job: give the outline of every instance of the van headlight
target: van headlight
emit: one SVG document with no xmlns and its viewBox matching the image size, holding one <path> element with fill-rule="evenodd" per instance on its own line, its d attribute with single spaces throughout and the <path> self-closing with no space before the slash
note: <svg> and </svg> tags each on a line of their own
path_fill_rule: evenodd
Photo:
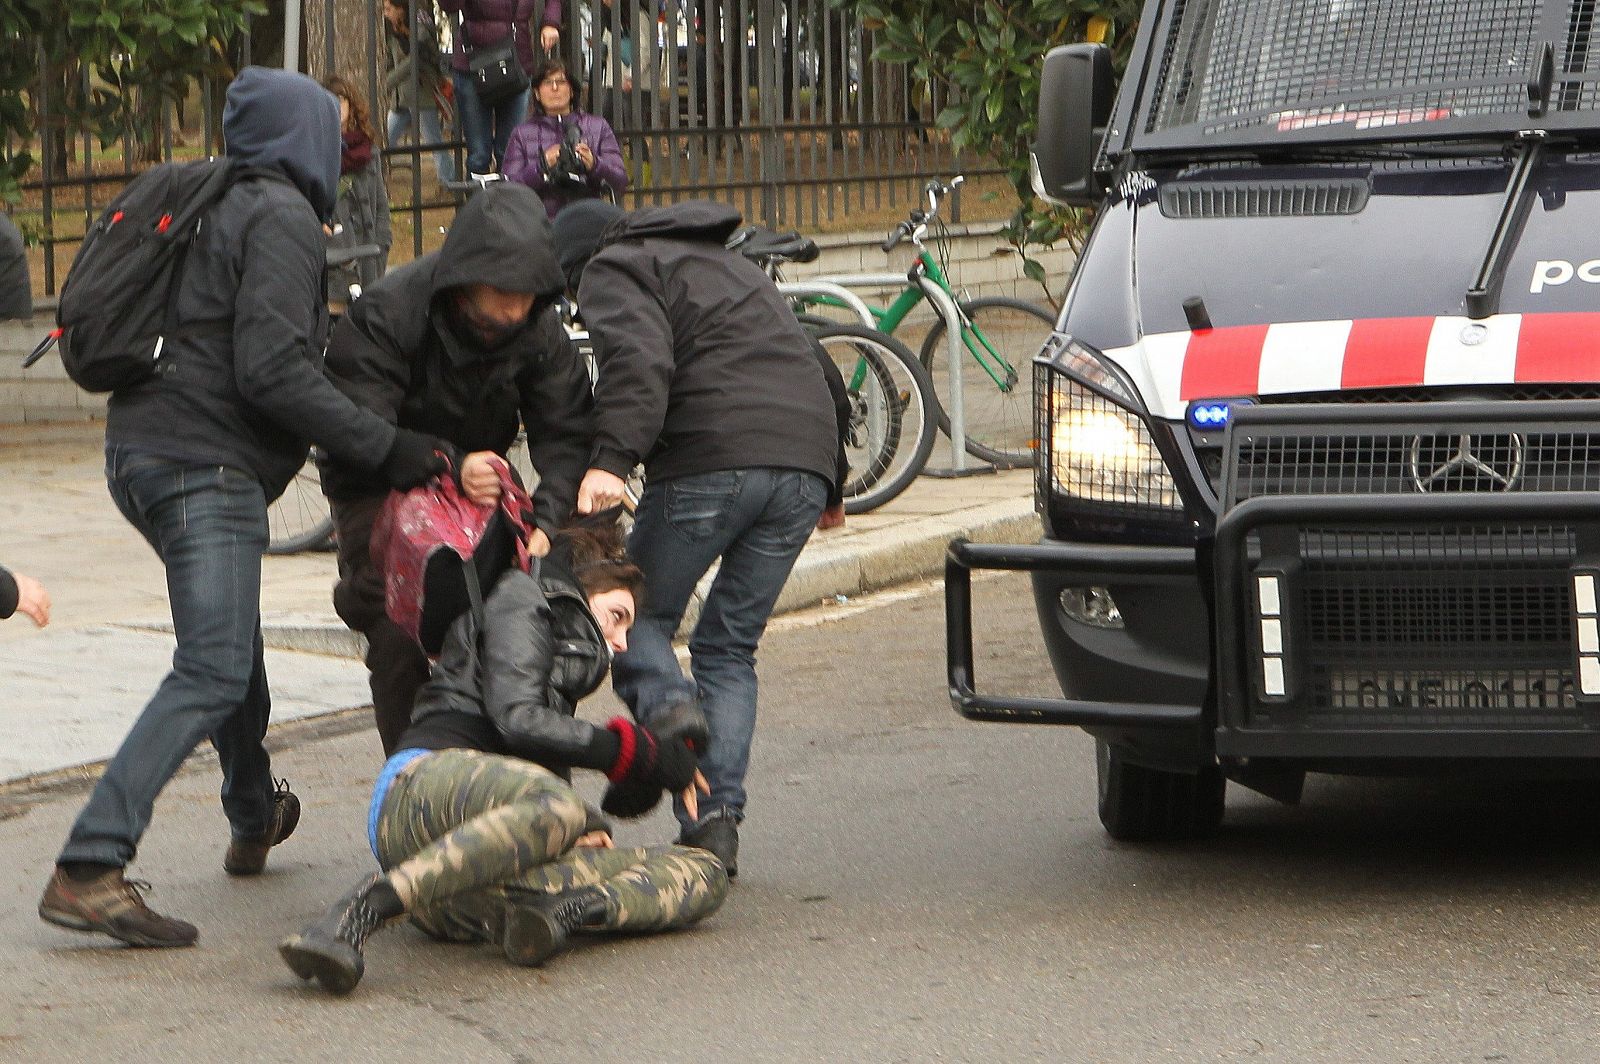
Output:
<svg viewBox="0 0 1600 1064">
<path fill-rule="evenodd" d="M 1102 538 L 1126 532 L 1132 539 L 1170 541 L 1176 529 L 1190 534 L 1178 486 L 1157 445 L 1137 394 L 1122 374 L 1087 347 L 1059 333 L 1050 340 L 1035 363 L 1035 380 L 1039 409 L 1038 437 L 1043 445 L 1039 467 L 1040 495 L 1057 526 L 1064 519 L 1074 532 Z"/>
</svg>

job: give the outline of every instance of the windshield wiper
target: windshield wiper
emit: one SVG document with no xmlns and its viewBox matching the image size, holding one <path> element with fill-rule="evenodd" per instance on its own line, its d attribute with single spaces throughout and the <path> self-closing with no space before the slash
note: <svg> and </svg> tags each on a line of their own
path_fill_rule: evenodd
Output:
<svg viewBox="0 0 1600 1064">
<path fill-rule="evenodd" d="M 1546 156 L 1547 134 L 1541 130 L 1525 130 L 1516 135 L 1514 165 L 1499 218 L 1477 275 L 1465 296 L 1467 316 L 1475 321 L 1488 318 L 1497 312 L 1505 274 L 1511 253 L 1519 240 L 1531 208 L 1535 191 L 1531 176 Z"/>
</svg>

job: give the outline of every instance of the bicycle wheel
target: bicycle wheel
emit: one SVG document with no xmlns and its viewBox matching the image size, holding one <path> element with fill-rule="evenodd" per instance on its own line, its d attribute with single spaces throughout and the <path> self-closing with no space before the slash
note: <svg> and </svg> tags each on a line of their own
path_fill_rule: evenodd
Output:
<svg viewBox="0 0 1600 1064">
<path fill-rule="evenodd" d="M 966 350 L 962 362 L 962 398 L 966 452 L 1001 467 L 1032 466 L 1037 447 L 1034 430 L 1031 361 L 1053 328 L 1055 318 L 1046 310 L 1017 298 L 992 297 L 960 302 L 959 307 L 966 319 L 962 336 Z M 940 431 L 951 433 L 946 404 L 950 380 L 945 323 L 941 318 L 932 326 L 921 347 L 921 362 L 933 379 Z"/>
<path fill-rule="evenodd" d="M 835 325 L 815 335 L 841 372 L 850 395 L 850 419 L 846 439 L 846 454 L 850 469 L 844 489 L 846 513 L 864 513 L 899 495 L 923 469 L 934 444 L 936 433 L 932 384 L 925 370 L 903 344 L 886 335 L 857 325 Z"/>
<path fill-rule="evenodd" d="M 332 548 L 334 536 L 334 522 L 328 502 L 321 489 L 319 472 L 316 463 L 317 453 L 313 450 L 302 467 L 280 497 L 268 507 L 269 539 L 266 554 L 283 555 Z"/>
</svg>

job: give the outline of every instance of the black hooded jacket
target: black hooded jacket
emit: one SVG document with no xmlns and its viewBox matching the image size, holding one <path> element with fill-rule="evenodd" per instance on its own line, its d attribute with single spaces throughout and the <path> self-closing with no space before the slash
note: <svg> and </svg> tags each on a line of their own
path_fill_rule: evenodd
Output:
<svg viewBox="0 0 1600 1064">
<path fill-rule="evenodd" d="M 587 366 L 561 326 L 554 300 L 564 286 L 547 215 L 536 194 L 523 186 L 499 183 L 473 195 L 457 215 L 442 249 L 396 269 L 368 288 L 333 332 L 325 368 L 335 385 L 358 404 L 394 424 L 442 438 L 464 452 L 488 450 L 504 454 L 515 440 L 519 419 L 527 430 L 529 454 L 541 478 L 534 496 L 537 524 L 551 534 L 572 511 L 593 436 L 593 405 Z M 537 297 L 527 323 L 495 348 L 488 348 L 457 320 L 452 288 L 476 282 Z M 332 499 L 347 500 L 387 492 L 382 480 L 340 463 L 323 469 L 323 486 Z"/>
<path fill-rule="evenodd" d="M 627 214 L 606 230 L 600 248 L 584 267 L 578 299 L 599 360 L 597 433 L 591 465 L 624 477 L 642 460 L 651 481 L 734 468 L 771 467 L 810 471 L 827 480 L 836 496 L 841 480 L 839 419 L 825 374 L 808 336 L 770 279 L 758 267 L 723 244 L 742 219 L 733 208 L 703 200 Z"/>
<path fill-rule="evenodd" d="M 611 652 L 579 586 L 558 548 L 540 564 L 537 579 L 514 568 L 498 580 L 485 600 L 482 628 L 469 610 L 453 623 L 430 679 L 418 694 L 410 725 L 397 747 L 427 749 L 465 748 L 519 757 L 539 764 L 568 779 L 572 766 L 608 771 L 617 759 L 621 743 L 612 731 L 574 717 L 576 703 L 600 684 L 610 667 Z"/>
<path fill-rule="evenodd" d="M 303 75 L 251 66 L 240 73 L 228 90 L 223 126 L 228 156 L 242 166 L 240 177 L 208 214 L 190 250 L 177 297 L 179 322 L 231 322 L 219 328 L 195 330 L 176 345 L 167 373 L 112 394 L 107 415 L 106 441 L 177 460 L 231 466 L 254 474 L 273 500 L 304 463 L 309 441 L 353 465 L 369 469 L 379 467 L 395 439 L 392 425 L 357 407 L 328 383 L 319 370 L 327 317 L 323 288 L 325 242 L 320 220 L 331 210 L 337 186 L 340 150 L 338 105 L 334 96 Z"/>
</svg>

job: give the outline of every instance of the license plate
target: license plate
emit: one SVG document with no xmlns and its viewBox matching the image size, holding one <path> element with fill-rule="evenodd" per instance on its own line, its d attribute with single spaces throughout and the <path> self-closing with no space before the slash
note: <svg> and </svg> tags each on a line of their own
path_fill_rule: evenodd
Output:
<svg viewBox="0 0 1600 1064">
<path fill-rule="evenodd" d="M 1556 670 L 1542 673 L 1523 672 L 1513 675 L 1462 671 L 1408 672 L 1336 672 L 1329 675 L 1328 691 L 1332 702 L 1345 707 L 1379 711 L 1442 709 L 1465 710 L 1528 710 L 1577 708 L 1572 677 Z"/>
</svg>

